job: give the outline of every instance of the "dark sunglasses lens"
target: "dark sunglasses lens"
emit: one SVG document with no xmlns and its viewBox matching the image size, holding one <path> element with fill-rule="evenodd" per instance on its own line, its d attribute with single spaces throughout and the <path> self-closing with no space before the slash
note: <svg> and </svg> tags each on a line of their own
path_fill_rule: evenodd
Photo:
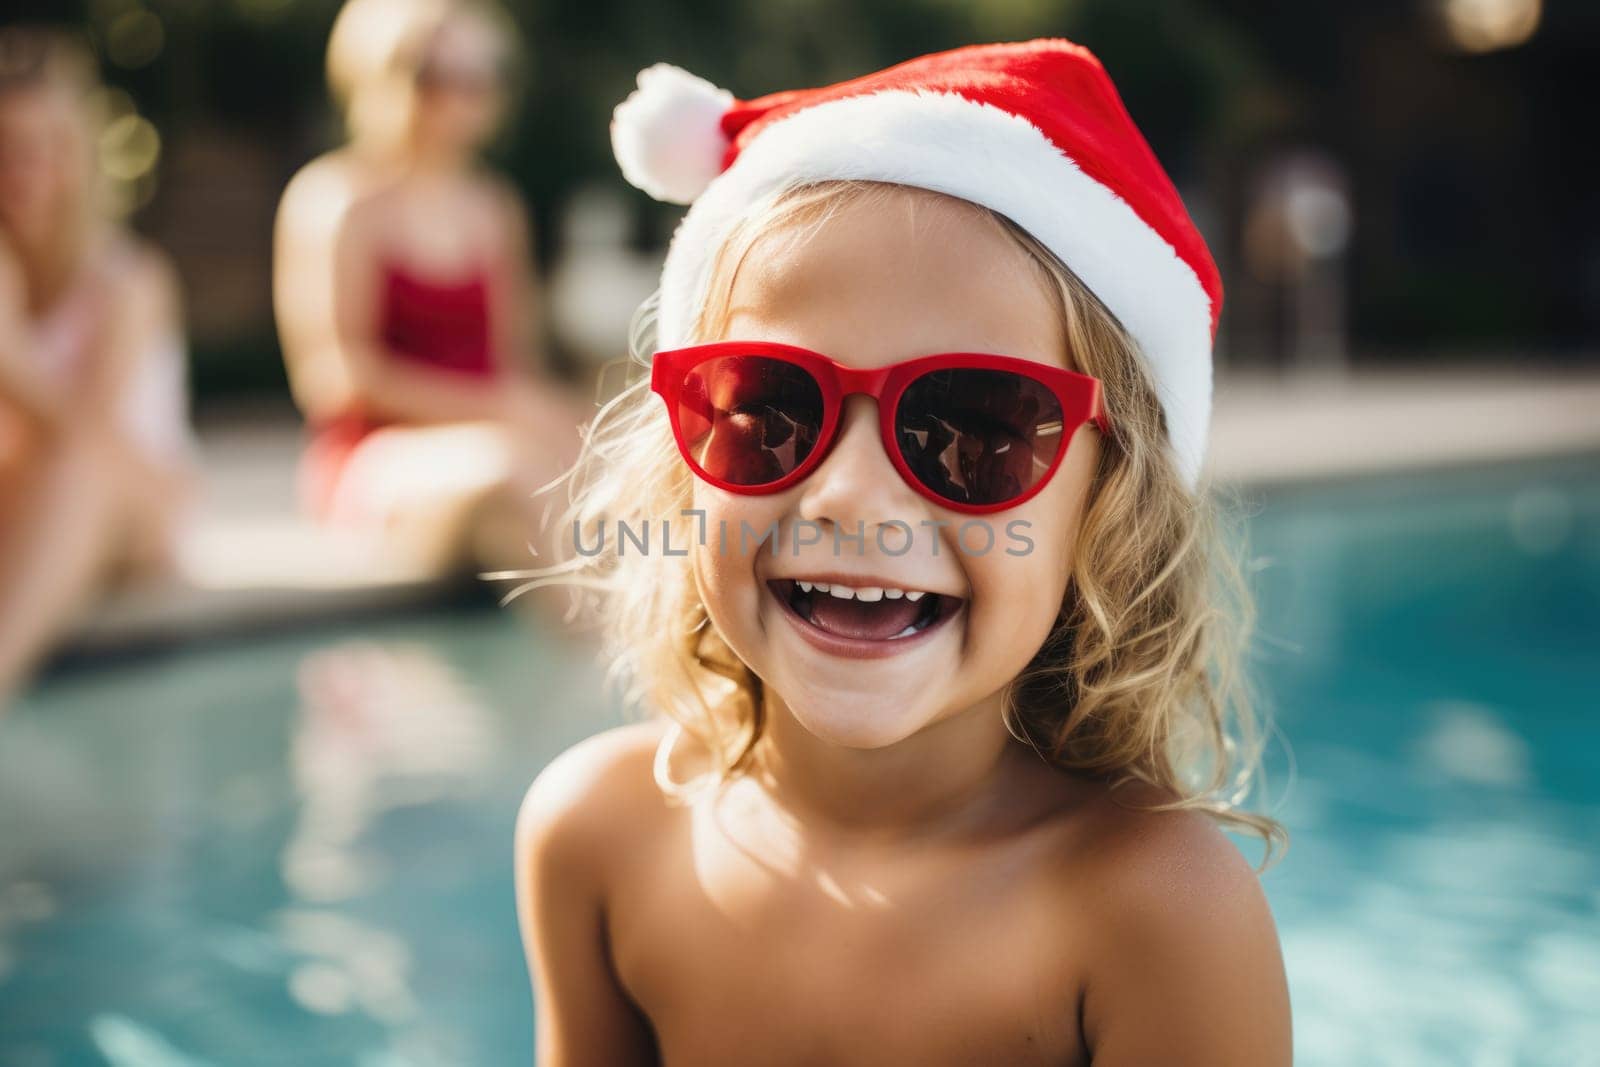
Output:
<svg viewBox="0 0 1600 1067">
<path fill-rule="evenodd" d="M 691 461 L 712 478 L 737 486 L 757 486 L 777 481 L 801 465 L 817 445 L 823 424 L 824 408 L 821 388 L 810 373 L 796 364 L 763 356 L 722 356 L 700 363 L 687 374 L 679 396 L 677 417 L 683 441 Z"/>
<path fill-rule="evenodd" d="M 1001 504 L 1027 493 L 1050 469 L 1063 445 L 1063 413 L 1055 394 L 1043 384 L 1027 376 L 999 370 L 951 369 L 924 374 L 908 387 L 897 405 L 895 427 L 901 453 L 915 477 L 938 495 L 956 504 L 979 506 Z"/>
</svg>

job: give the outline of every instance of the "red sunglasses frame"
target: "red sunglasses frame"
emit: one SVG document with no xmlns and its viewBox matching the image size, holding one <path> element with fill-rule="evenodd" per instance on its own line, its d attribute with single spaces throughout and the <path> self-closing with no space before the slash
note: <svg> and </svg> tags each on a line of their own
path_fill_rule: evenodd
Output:
<svg viewBox="0 0 1600 1067">
<path fill-rule="evenodd" d="M 1110 423 L 1103 407 L 1101 383 L 1095 377 L 1017 357 L 965 352 L 931 354 L 872 369 L 851 368 L 815 351 L 789 344 L 760 341 L 721 341 L 661 351 L 652 358 L 651 389 L 664 400 L 680 454 L 698 477 L 723 490 L 744 495 L 761 495 L 783 491 L 813 473 L 835 445 L 845 396 L 865 393 L 878 403 L 881 443 L 903 480 L 923 496 L 942 507 L 972 514 L 992 513 L 1016 507 L 1038 494 L 1055 474 L 1067 452 L 1072 437 L 1084 423 L 1093 423 L 1102 434 L 1110 434 Z M 1019 374 L 1046 387 L 1056 398 L 1062 410 L 1062 441 L 1048 469 L 1033 485 L 1013 499 L 991 504 L 973 505 L 947 499 L 922 483 L 912 472 L 900 451 L 893 421 L 901 397 L 911 384 L 927 373 L 948 369 L 996 370 Z M 819 385 L 823 402 L 823 421 L 816 446 L 802 463 L 780 479 L 756 485 L 734 484 L 708 474 L 694 459 L 683 436 L 679 415 L 683 384 L 691 370 L 703 362 L 728 356 L 765 356 L 792 363 L 807 371 Z"/>
</svg>

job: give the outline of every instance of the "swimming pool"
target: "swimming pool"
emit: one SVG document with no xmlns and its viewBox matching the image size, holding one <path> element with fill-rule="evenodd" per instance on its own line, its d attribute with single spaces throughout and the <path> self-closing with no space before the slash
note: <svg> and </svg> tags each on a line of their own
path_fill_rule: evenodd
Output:
<svg viewBox="0 0 1600 1067">
<path fill-rule="evenodd" d="M 1306 1064 L 1429 1065 L 1597 1064 L 1600 1056 L 1600 460 L 1586 457 L 1564 462 L 1376 481 L 1272 495 L 1250 529 L 1257 551 L 1275 560 L 1260 582 L 1263 641 L 1261 673 L 1298 767 L 1291 782 L 1282 748 L 1273 754 L 1273 792 L 1295 837 L 1288 859 L 1264 879 L 1280 925 L 1294 1002 L 1298 1061 Z"/>
<path fill-rule="evenodd" d="M 510 838 L 518 799 L 537 768 L 572 741 L 618 720 L 581 653 L 554 637 L 535 642 L 506 614 L 462 609 L 156 654 L 56 674 L 0 724 L 0 1062 L 9 1065 L 357 1064 L 367 1066 L 530 1063 L 532 1017 L 510 886 Z M 1600 1042 L 1600 532 L 1600 461 L 1584 459 L 1266 492 L 1250 525 L 1266 640 L 1257 666 L 1296 765 L 1278 744 L 1270 753 L 1270 794 L 1295 836 L 1288 858 L 1264 877 L 1284 937 L 1300 1065 L 1595 1064 Z"/>
</svg>

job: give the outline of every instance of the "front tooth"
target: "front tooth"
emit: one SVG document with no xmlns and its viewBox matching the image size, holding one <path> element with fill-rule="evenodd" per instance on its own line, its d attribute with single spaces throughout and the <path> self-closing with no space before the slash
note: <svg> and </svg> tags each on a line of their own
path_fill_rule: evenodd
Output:
<svg viewBox="0 0 1600 1067">
<path fill-rule="evenodd" d="M 870 602 L 875 602 L 881 600 L 885 594 L 885 590 L 879 587 L 864 587 L 856 590 L 856 598 L 861 601 Z"/>
<path fill-rule="evenodd" d="M 896 588 L 884 588 L 883 593 L 884 597 L 890 599 L 898 599 L 906 595 L 904 591 Z"/>
<path fill-rule="evenodd" d="M 920 600 L 925 594 L 923 591 L 907 591 L 905 594 L 905 598 L 914 602 Z"/>
<path fill-rule="evenodd" d="M 802 591 L 808 593 L 812 591 L 813 587 L 812 583 L 805 581 L 798 581 L 797 583 Z"/>
<path fill-rule="evenodd" d="M 835 584 L 829 588 L 830 595 L 842 599 L 854 599 L 855 592 L 851 587 Z"/>
<path fill-rule="evenodd" d="M 817 591 L 826 593 L 830 591 L 830 585 L 826 583 L 818 582 L 813 584 L 813 588 Z"/>
</svg>

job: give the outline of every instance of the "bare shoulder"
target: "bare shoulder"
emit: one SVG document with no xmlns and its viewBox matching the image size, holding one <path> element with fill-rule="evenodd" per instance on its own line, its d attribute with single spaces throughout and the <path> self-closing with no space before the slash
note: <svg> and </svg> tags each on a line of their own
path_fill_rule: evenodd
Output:
<svg viewBox="0 0 1600 1067">
<path fill-rule="evenodd" d="M 663 733 L 662 723 L 648 722 L 605 731 L 569 748 L 541 771 L 526 794 L 518 817 L 515 848 L 517 913 L 534 989 L 539 1063 L 659 1063 L 649 1023 L 621 985 L 611 959 L 608 918 L 614 886 L 648 860 L 665 808 L 651 773 L 656 746 Z"/>
<path fill-rule="evenodd" d="M 352 199 L 358 183 L 352 162 L 337 151 L 314 159 L 303 166 L 295 173 L 285 187 L 280 203 L 279 212 L 280 220 L 292 220 L 300 215 L 309 213 L 332 201 L 346 204 Z"/>
<path fill-rule="evenodd" d="M 1210 815 L 1193 809 L 1150 811 L 1149 806 L 1171 798 L 1155 788 L 1134 784 L 1114 791 L 1101 789 L 1085 803 L 1075 830 L 1073 904 L 1083 918 L 1080 946 L 1086 980 L 1081 1003 L 1084 1036 L 1097 1064 L 1173 1062 L 1243 1065 L 1290 1063 L 1290 1024 L 1287 986 L 1276 928 L 1256 870 Z"/>
<path fill-rule="evenodd" d="M 475 214 L 490 236 L 526 241 L 531 232 L 532 222 L 521 190 L 504 175 L 486 168 L 480 168 L 470 173 L 466 186 Z"/>
<path fill-rule="evenodd" d="M 178 293 L 178 272 L 170 256 L 157 245 L 133 234 L 124 234 L 117 238 L 121 253 L 118 259 L 118 285 L 136 289 L 141 298 L 173 299 Z"/>
<path fill-rule="evenodd" d="M 100 260 L 99 269 L 104 283 L 101 287 L 112 324 L 112 336 L 132 350 L 142 348 L 139 339 L 158 333 L 181 330 L 181 285 L 177 271 L 170 257 L 162 249 L 130 232 L 117 231 L 109 237 L 108 253 Z"/>
<path fill-rule="evenodd" d="M 468 187 L 481 204 L 490 210 L 503 216 L 508 213 L 519 215 L 525 214 L 524 200 L 520 189 L 507 176 L 489 168 L 477 168 L 468 174 Z"/>
<path fill-rule="evenodd" d="M 338 150 L 314 159 L 297 171 L 286 187 L 279 204 L 277 223 L 279 238 L 297 241 L 322 240 L 352 224 L 359 224 L 379 212 L 383 195 L 389 184 L 381 179 L 373 167 L 358 160 L 348 150 Z"/>
<path fill-rule="evenodd" d="M 648 841 L 668 810 L 653 777 L 654 754 L 666 728 L 664 722 L 654 720 L 606 730 L 574 745 L 550 762 L 536 777 L 524 796 L 517 821 L 516 844 L 520 865 L 557 857 L 564 868 L 577 864 L 603 877 L 613 858 L 636 853 L 638 844 Z"/>
<path fill-rule="evenodd" d="M 170 256 L 158 246 L 142 238 L 129 235 L 126 243 L 130 271 L 122 280 L 135 286 L 144 297 L 168 301 L 176 300 L 180 287 L 178 272 Z"/>
<path fill-rule="evenodd" d="M 1213 817 L 1197 809 L 1151 810 L 1174 799 L 1169 793 L 1141 783 L 1129 783 L 1114 790 L 1102 787 L 1092 792 L 1079 819 L 1084 852 L 1107 896 L 1107 907 L 1137 907 L 1150 892 L 1159 895 L 1181 890 L 1196 899 L 1259 895 L 1259 877 L 1236 845 L 1224 834 Z"/>
</svg>

